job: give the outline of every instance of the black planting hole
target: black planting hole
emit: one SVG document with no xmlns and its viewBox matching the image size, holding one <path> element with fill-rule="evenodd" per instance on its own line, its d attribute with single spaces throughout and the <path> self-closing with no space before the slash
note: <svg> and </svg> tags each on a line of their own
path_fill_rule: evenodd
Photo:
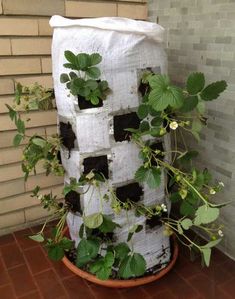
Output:
<svg viewBox="0 0 235 299">
<path fill-rule="evenodd" d="M 62 165 L 61 153 L 59 150 L 57 153 L 57 159 L 60 165 L 61 164 Z"/>
<path fill-rule="evenodd" d="M 126 114 L 114 116 L 114 138 L 116 142 L 120 142 L 126 140 L 128 140 L 129 141 L 132 133 L 124 130 L 129 128 L 138 129 L 140 124 L 140 120 L 135 112 L 134 112 Z"/>
<path fill-rule="evenodd" d="M 141 197 L 143 194 L 143 190 L 138 183 L 132 183 L 127 185 L 119 187 L 116 190 L 116 195 L 119 200 L 124 203 L 129 199 L 130 201 L 137 202 L 141 199 Z"/>
<path fill-rule="evenodd" d="M 68 123 L 61 122 L 59 123 L 60 131 L 60 136 L 62 140 L 62 144 L 69 150 L 69 153 L 73 147 L 74 149 L 74 142 L 76 138 L 76 137 L 72 129 L 72 125 L 68 122 Z"/>
<path fill-rule="evenodd" d="M 160 215 L 155 215 L 151 217 L 152 218 L 146 220 L 146 224 L 149 228 L 153 228 L 157 226 L 161 226 L 162 225 L 161 218 L 166 217 L 167 217 L 167 213 L 162 213 L 161 217 Z"/>
<path fill-rule="evenodd" d="M 84 170 L 84 174 L 87 174 L 92 171 L 95 173 L 102 173 L 107 180 L 109 177 L 108 160 L 106 155 L 102 155 L 104 156 L 91 157 L 85 158 L 83 162 Z"/>
<path fill-rule="evenodd" d="M 80 194 L 75 191 L 71 190 L 73 191 L 71 191 L 65 195 L 65 202 L 66 204 L 72 212 L 79 212 L 81 215 L 82 213 L 80 201 Z"/>
<path fill-rule="evenodd" d="M 160 150 L 162 152 L 164 151 L 163 142 L 161 141 L 157 142 L 156 142 L 150 145 L 150 147 L 153 151 L 158 150 Z M 163 156 L 160 152 L 159 154 L 156 154 L 155 156 L 162 161 L 164 158 L 164 154 Z M 152 156 L 151 163 L 152 166 L 157 166 L 158 164 Z"/>
<path fill-rule="evenodd" d="M 89 101 L 84 98 L 86 97 L 78 96 L 78 105 L 81 111 L 82 110 L 93 108 L 96 108 L 104 106 L 103 105 L 103 101 L 100 99 L 99 98 L 99 103 L 96 105 L 94 105 Z"/>
</svg>

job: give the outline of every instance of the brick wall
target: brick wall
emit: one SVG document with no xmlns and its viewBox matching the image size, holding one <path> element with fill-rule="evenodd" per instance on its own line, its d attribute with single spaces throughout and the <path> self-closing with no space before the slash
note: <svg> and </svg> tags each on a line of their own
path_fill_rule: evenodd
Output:
<svg viewBox="0 0 235 299">
<path fill-rule="evenodd" d="M 220 201 L 233 201 L 230 205 L 222 210 L 221 221 L 225 226 L 224 230 L 225 234 L 224 242 L 221 246 L 225 252 L 235 257 L 235 232 L 234 228 L 235 222 L 235 151 L 235 42 L 235 1 L 225 0 L 149 0 L 149 19 L 154 22 L 158 21 L 160 25 L 166 28 L 166 44 L 169 60 L 169 75 L 177 82 L 182 82 L 191 71 L 200 71 L 205 72 L 208 81 L 225 79 L 228 82 L 229 86 L 221 99 L 207 104 L 209 120 L 208 123 L 208 128 L 204 129 L 201 135 L 202 141 L 200 145 L 192 142 L 192 145 L 197 148 L 203 153 L 200 158 L 201 165 L 206 166 L 213 171 L 214 176 L 225 183 L 225 188 L 224 192 L 219 194 L 217 199 Z"/>
<path fill-rule="evenodd" d="M 113 1 L 105 0 L 101 1 L 39 0 L 0 0 L 0 191 L 0 234 L 3 234 L 11 230 L 30 225 L 34 222 L 41 221 L 45 215 L 45 211 L 39 206 L 37 200 L 30 197 L 31 191 L 37 184 L 43 187 L 45 193 L 52 189 L 54 193 L 60 195 L 62 188 L 62 179 L 51 176 L 45 177 L 41 169 L 36 176 L 30 176 L 26 184 L 22 178 L 21 163 L 22 148 L 16 148 L 12 147 L 12 141 L 15 133 L 14 126 L 6 113 L 5 103 L 12 103 L 15 84 L 17 82 L 27 85 L 36 82 L 48 87 L 52 86 L 50 49 L 52 31 L 48 23 L 50 16 L 56 14 L 76 18 L 87 17 L 118 16 L 139 19 L 146 19 L 147 15 L 147 5 L 145 0 L 125 0 Z M 34 112 L 29 115 L 32 120 L 28 129 L 29 133 L 42 133 L 46 130 L 48 134 L 56 132 L 56 112 Z"/>
</svg>

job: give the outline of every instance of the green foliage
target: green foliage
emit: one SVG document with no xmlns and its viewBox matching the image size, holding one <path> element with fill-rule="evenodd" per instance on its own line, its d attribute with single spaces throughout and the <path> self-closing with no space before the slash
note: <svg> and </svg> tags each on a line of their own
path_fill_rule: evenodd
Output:
<svg viewBox="0 0 235 299">
<path fill-rule="evenodd" d="M 195 225 L 206 224 L 213 222 L 218 218 L 219 214 L 219 209 L 217 208 L 212 208 L 206 205 L 203 205 L 198 208 L 196 212 L 196 217 L 194 221 L 194 223 Z"/>
<path fill-rule="evenodd" d="M 183 95 L 182 90 L 178 87 L 172 85 L 171 86 L 169 77 L 166 75 L 153 75 L 148 77 L 148 81 L 150 85 L 151 89 L 151 91 L 149 95 L 149 102 L 152 107 L 157 111 L 161 111 L 165 110 L 168 106 L 175 108 L 179 108 L 183 103 Z"/>
<path fill-rule="evenodd" d="M 49 258 L 55 261 L 59 261 L 60 260 L 64 257 L 64 252 L 67 251 L 71 249 L 73 245 L 73 242 L 69 239 L 65 237 L 63 237 L 59 242 L 55 242 L 51 240 L 48 240 L 46 247 L 48 251 L 48 254 Z"/>
<path fill-rule="evenodd" d="M 191 74 L 190 74 L 187 80 L 187 90 L 190 95 L 195 95 L 202 91 L 204 89 L 205 85 L 205 77 L 203 73 L 193 73 Z"/>
<path fill-rule="evenodd" d="M 105 256 L 105 257 L 99 259 L 90 265 L 89 270 L 92 272 L 90 273 L 96 274 L 97 277 L 102 280 L 107 280 L 110 276 L 112 272 L 112 267 L 114 263 L 115 260 L 114 255 L 112 252 L 107 252 Z"/>
<path fill-rule="evenodd" d="M 112 220 L 109 216 L 105 215 L 103 215 L 103 219 L 102 224 L 98 227 L 101 232 L 104 233 L 110 233 L 114 231 L 117 227 L 120 227 L 120 225 L 112 221 Z"/>
<path fill-rule="evenodd" d="M 85 100 L 90 101 L 94 106 L 98 105 L 100 100 L 104 101 L 110 91 L 107 81 L 98 80 L 101 75 L 99 68 L 95 66 L 102 61 L 102 57 L 98 53 L 88 54 L 84 53 L 80 53 L 76 55 L 70 51 L 65 51 L 65 57 L 69 63 L 65 63 L 64 67 L 74 70 L 68 74 L 66 73 L 61 74 L 60 78 L 60 82 L 66 84 L 66 86 L 70 91 L 72 95 L 76 96 L 80 96 L 85 98 Z"/>
<path fill-rule="evenodd" d="M 135 224 L 129 231 L 127 241 L 128 242 L 131 240 L 134 234 L 139 232 L 142 231 L 143 227 L 142 225 Z"/>
<path fill-rule="evenodd" d="M 150 188 L 155 188 L 159 186 L 161 182 L 161 169 L 157 167 L 154 166 L 149 168 L 144 168 L 146 167 L 142 166 L 136 171 L 135 176 L 136 181 L 141 183 L 146 182 Z"/>
<path fill-rule="evenodd" d="M 225 91 L 227 87 L 227 85 L 226 81 L 218 81 L 209 85 L 202 91 L 201 96 L 202 100 L 207 101 L 211 101 L 218 98 L 219 97 L 221 93 Z"/>
<path fill-rule="evenodd" d="M 82 267 L 97 257 L 100 247 L 100 245 L 98 241 L 94 239 L 82 239 L 79 243 L 77 249 L 77 257 L 76 264 L 78 267 Z"/>
<path fill-rule="evenodd" d="M 102 213 L 95 213 L 88 216 L 85 216 L 83 217 L 84 225 L 87 227 L 92 229 L 97 228 L 101 226 L 103 222 L 103 217 Z M 107 225 L 107 222 L 106 223 Z"/>
<path fill-rule="evenodd" d="M 142 255 L 137 253 L 133 253 L 125 258 L 123 260 L 121 263 L 118 273 L 118 274 L 121 278 L 126 279 L 134 277 L 138 277 L 144 275 L 144 274 L 146 270 L 146 262 Z"/>
</svg>

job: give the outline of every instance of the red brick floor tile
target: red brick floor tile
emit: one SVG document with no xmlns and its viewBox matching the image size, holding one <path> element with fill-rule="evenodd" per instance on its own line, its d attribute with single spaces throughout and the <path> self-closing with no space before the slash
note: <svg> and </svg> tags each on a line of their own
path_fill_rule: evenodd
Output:
<svg viewBox="0 0 235 299">
<path fill-rule="evenodd" d="M 51 298 L 63 299 L 67 298 L 65 291 L 57 278 L 57 277 L 53 270 L 48 270 L 34 276 L 34 277 L 39 288 L 42 294 L 44 299 L 53 299 Z"/>
<path fill-rule="evenodd" d="M 22 265 L 8 270 L 9 275 L 14 287 L 17 296 L 22 296 L 36 289 L 36 286 L 30 273 L 26 265 Z"/>
<path fill-rule="evenodd" d="M 15 232 L 14 235 L 21 249 L 24 250 L 33 247 L 38 246 L 40 245 L 36 242 L 30 239 L 29 240 L 29 236 L 33 234 L 32 230 L 28 228 L 23 230 Z"/>
<path fill-rule="evenodd" d="M 2 257 L 5 264 L 7 268 L 9 268 L 17 266 L 25 263 L 25 261 L 23 257 L 23 255 L 16 243 L 12 243 L 1 247 Z"/>
<path fill-rule="evenodd" d="M 232 275 L 235 276 L 235 261 L 234 261 L 231 259 L 228 260 L 228 261 L 221 265 L 221 267 L 224 271 L 228 272 Z"/>
<path fill-rule="evenodd" d="M 28 266 L 33 274 L 35 274 L 42 271 L 47 269 L 51 267 L 51 265 L 45 255 L 41 247 L 36 247 L 28 249 L 24 253 L 24 255 L 27 261 L 28 265 Z"/>
<path fill-rule="evenodd" d="M 186 279 L 187 279 L 192 276 L 198 273 L 200 273 L 201 269 L 197 262 L 191 262 L 183 256 L 181 256 L 183 255 L 179 256 L 176 263 L 174 267 L 174 269 L 177 273 L 178 274 L 182 277 Z"/>
<path fill-rule="evenodd" d="M 95 298 L 91 290 L 90 286 L 88 286 L 84 280 L 76 276 L 68 278 L 67 278 L 63 280 L 63 283 L 66 289 L 70 299 L 93 299 Z M 108 299 L 112 299 L 111 297 Z"/>
<path fill-rule="evenodd" d="M 208 278 L 215 282 L 217 284 L 221 284 L 225 282 L 226 281 L 230 280 L 232 278 L 232 274 L 229 272 L 224 270 L 223 264 L 221 265 L 217 265 L 213 264 L 209 267 L 205 267 L 201 268 L 201 273 L 202 273 L 208 276 Z"/>
<path fill-rule="evenodd" d="M 195 299 L 199 295 L 197 291 L 188 283 L 183 279 L 173 270 L 161 279 L 164 282 L 167 287 L 167 289 L 171 291 L 176 297 L 178 299 L 178 298 L 183 299 Z"/>
<path fill-rule="evenodd" d="M 230 296 L 233 296 L 234 299 L 235 295 L 235 276 L 234 278 L 221 285 L 220 286 L 219 288 L 226 294 Z"/>
<path fill-rule="evenodd" d="M 4 265 L 3 266 L 3 262 L 1 258 L 0 259 L 0 286 L 7 284 L 10 282 L 9 277 Z"/>
<path fill-rule="evenodd" d="M 216 293 L 216 283 L 207 276 L 204 274 L 200 274 L 197 274 L 189 279 L 190 284 L 201 294 L 199 295 L 206 297 L 204 298 L 213 299 L 217 297 L 215 297 Z"/>
<path fill-rule="evenodd" d="M 11 285 L 8 285 L 0 287 L 0 298 L 3 299 L 16 299 L 16 297 L 12 288 Z"/>
<path fill-rule="evenodd" d="M 94 284 L 89 285 L 91 286 L 92 291 L 95 296 L 96 299 L 122 299 L 126 297 L 124 296 L 122 296 L 120 291 L 116 289 L 108 288 L 97 286 Z M 134 297 L 130 297 L 128 298 L 132 298 Z"/>
<path fill-rule="evenodd" d="M 122 297 L 125 298 L 130 298 L 141 299 L 145 298 L 143 299 L 149 299 L 153 297 L 146 292 L 144 288 L 140 287 L 136 287 L 136 288 L 125 289 L 121 290 Z"/>
<path fill-rule="evenodd" d="M 18 299 L 41 299 L 42 298 L 39 293 L 40 292 L 32 292 L 30 293 L 29 293 L 21 297 L 16 298 Z"/>
<path fill-rule="evenodd" d="M 174 299 L 178 298 L 176 297 L 168 290 L 163 290 L 165 291 L 160 291 L 156 294 L 151 297 L 153 299 Z"/>
<path fill-rule="evenodd" d="M 8 235 L 1 236 L 0 239 L 0 246 L 1 246 L 5 245 L 4 246 L 8 244 L 16 242 L 15 241 L 15 239 L 13 235 L 12 234 L 8 234 Z"/>
<path fill-rule="evenodd" d="M 76 275 L 71 271 L 60 261 L 56 262 L 52 262 L 51 260 L 51 263 L 56 272 L 60 278 L 61 279 L 62 279 L 74 276 Z"/>
</svg>

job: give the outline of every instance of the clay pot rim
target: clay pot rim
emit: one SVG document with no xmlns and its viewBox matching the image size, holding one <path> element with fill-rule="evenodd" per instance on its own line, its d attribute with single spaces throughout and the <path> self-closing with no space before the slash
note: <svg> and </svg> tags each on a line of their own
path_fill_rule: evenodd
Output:
<svg viewBox="0 0 235 299">
<path fill-rule="evenodd" d="M 128 288 L 135 287 L 143 285 L 150 283 L 159 279 L 168 273 L 173 267 L 177 259 L 179 251 L 179 247 L 175 236 L 173 236 L 173 255 L 171 260 L 169 264 L 163 269 L 155 274 L 144 277 L 134 279 L 122 280 L 115 279 L 115 280 L 110 279 L 106 280 L 101 280 L 99 279 L 94 275 L 82 270 L 77 267 L 72 263 L 70 261 L 66 256 L 62 259 L 62 261 L 66 267 L 74 273 L 82 278 L 87 280 L 91 282 L 105 287 L 114 288 Z M 68 228 L 67 227 L 64 231 L 64 235 L 68 232 Z"/>
</svg>

